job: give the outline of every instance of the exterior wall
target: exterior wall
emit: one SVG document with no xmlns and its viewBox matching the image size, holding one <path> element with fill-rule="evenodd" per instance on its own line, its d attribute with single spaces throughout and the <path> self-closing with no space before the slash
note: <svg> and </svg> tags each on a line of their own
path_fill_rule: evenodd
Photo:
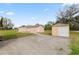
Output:
<svg viewBox="0 0 79 59">
<path fill-rule="evenodd" d="M 44 32 L 44 28 L 41 26 L 33 28 L 25 28 L 27 27 L 20 28 L 19 27 L 18 32 L 30 32 L 35 33 L 40 32 Z"/>
<path fill-rule="evenodd" d="M 57 36 L 58 34 L 58 27 L 52 27 L 52 34 L 53 36 Z"/>
<path fill-rule="evenodd" d="M 69 26 L 62 26 L 60 27 L 52 27 L 52 35 L 54 36 L 58 36 L 69 37 Z"/>
<path fill-rule="evenodd" d="M 26 28 L 18 28 L 18 32 L 26 32 Z"/>
<path fill-rule="evenodd" d="M 44 32 L 44 28 L 42 26 L 38 26 L 40 27 L 36 28 L 36 32 Z"/>
</svg>

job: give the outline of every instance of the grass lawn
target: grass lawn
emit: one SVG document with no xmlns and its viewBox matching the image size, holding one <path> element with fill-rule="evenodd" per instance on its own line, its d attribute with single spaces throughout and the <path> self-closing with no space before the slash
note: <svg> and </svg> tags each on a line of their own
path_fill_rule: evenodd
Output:
<svg viewBox="0 0 79 59">
<path fill-rule="evenodd" d="M 23 37 L 28 36 L 33 34 L 31 33 L 21 33 L 14 30 L 0 30 L 0 38 L 2 38 L 4 40 L 13 39 L 21 37 Z"/>
<path fill-rule="evenodd" d="M 52 35 L 52 31 L 51 30 L 47 30 L 43 32 L 40 34 L 51 35 Z"/>
<path fill-rule="evenodd" d="M 71 54 L 74 55 L 78 55 L 79 53 L 79 33 L 77 32 L 70 32 L 70 37 L 72 38 L 71 43 L 71 47 L 72 51 Z"/>
</svg>

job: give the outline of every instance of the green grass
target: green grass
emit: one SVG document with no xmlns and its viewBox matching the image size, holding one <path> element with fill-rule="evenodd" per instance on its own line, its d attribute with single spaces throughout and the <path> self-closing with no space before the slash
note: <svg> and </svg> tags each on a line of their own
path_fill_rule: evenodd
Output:
<svg viewBox="0 0 79 59">
<path fill-rule="evenodd" d="M 0 30 L 0 38 L 2 38 L 4 40 L 13 39 L 21 37 L 23 37 L 28 36 L 33 34 L 31 33 L 21 33 L 14 30 Z"/>
<path fill-rule="evenodd" d="M 45 31 L 40 34 L 43 34 L 48 35 L 52 35 L 52 31 L 50 30 L 45 30 Z"/>
<path fill-rule="evenodd" d="M 79 53 L 79 33 L 75 32 L 70 32 L 70 36 L 72 40 L 71 41 L 71 46 L 70 46 L 72 51 L 71 54 L 74 55 L 78 55 Z"/>
</svg>

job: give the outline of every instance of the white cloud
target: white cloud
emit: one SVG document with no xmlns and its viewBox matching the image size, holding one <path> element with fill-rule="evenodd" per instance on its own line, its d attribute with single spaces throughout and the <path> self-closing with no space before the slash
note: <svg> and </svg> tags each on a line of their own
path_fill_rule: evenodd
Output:
<svg viewBox="0 0 79 59">
<path fill-rule="evenodd" d="M 14 15 L 14 12 L 10 11 L 0 11 L 0 14 L 9 15 Z"/>
<path fill-rule="evenodd" d="M 79 4 L 77 3 L 73 2 L 75 3 L 63 3 L 62 6 L 70 5 L 75 4 Z"/>
<path fill-rule="evenodd" d="M 0 15 L 1 14 L 5 13 L 5 11 L 0 11 Z"/>
<path fill-rule="evenodd" d="M 50 9 L 47 8 L 45 8 L 44 11 L 46 12 Z"/>
<path fill-rule="evenodd" d="M 8 15 L 14 15 L 14 12 L 10 11 L 9 11 L 4 14 Z"/>
<path fill-rule="evenodd" d="M 35 17 L 31 17 L 32 20 L 35 20 Z"/>
</svg>

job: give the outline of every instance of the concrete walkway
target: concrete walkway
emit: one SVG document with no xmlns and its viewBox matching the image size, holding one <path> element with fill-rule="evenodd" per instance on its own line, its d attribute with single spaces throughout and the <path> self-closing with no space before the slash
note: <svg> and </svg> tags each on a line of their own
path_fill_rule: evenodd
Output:
<svg viewBox="0 0 79 59">
<path fill-rule="evenodd" d="M 70 40 L 68 38 L 60 37 L 55 37 L 44 35 L 39 34 L 35 35 L 22 38 L 15 39 L 8 41 L 7 41 L 0 43 L 1 44 L 3 45 L 0 47 L 0 54 L 3 55 L 54 55 L 69 54 L 70 53 L 69 44 L 70 44 Z"/>
</svg>

